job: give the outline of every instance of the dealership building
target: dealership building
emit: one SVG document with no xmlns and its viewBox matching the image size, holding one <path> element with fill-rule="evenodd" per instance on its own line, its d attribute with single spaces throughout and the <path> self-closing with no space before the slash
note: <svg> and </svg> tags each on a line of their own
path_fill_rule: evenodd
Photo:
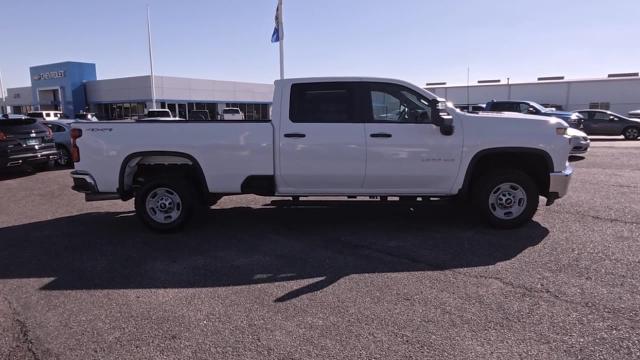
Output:
<svg viewBox="0 0 640 360">
<path fill-rule="evenodd" d="M 631 111 L 640 109 L 640 78 L 638 73 L 623 73 L 621 74 L 610 74 L 605 78 L 567 80 L 564 76 L 542 77 L 533 82 L 510 83 L 499 80 L 480 80 L 477 84 L 469 85 L 449 85 L 445 83 L 427 83 L 426 89 L 456 104 L 483 104 L 492 100 L 524 100 L 533 101 L 559 110 L 602 109 L 608 110 L 625 115 Z"/>
<path fill-rule="evenodd" d="M 100 120 L 109 120 L 133 118 L 140 116 L 153 107 L 150 75 L 110 79 L 97 79 L 96 64 L 72 61 L 30 67 L 31 86 L 14 88 L 8 88 L 5 103 L 11 113 L 23 114 L 33 110 L 59 110 L 69 116 L 82 112 L 94 112 Z M 226 107 L 237 107 L 244 113 L 246 120 L 270 120 L 270 110 L 273 94 L 273 84 L 237 82 L 162 76 L 154 76 L 156 107 L 168 109 L 176 116 L 186 118 L 191 110 L 208 110 L 212 119 Z"/>
</svg>

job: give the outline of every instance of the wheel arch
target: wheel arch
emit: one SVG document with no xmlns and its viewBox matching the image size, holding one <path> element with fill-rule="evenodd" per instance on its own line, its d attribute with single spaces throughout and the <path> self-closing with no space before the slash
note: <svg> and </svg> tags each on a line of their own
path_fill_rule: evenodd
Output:
<svg viewBox="0 0 640 360">
<path fill-rule="evenodd" d="M 170 151 L 143 151 L 129 154 L 122 161 L 119 173 L 118 183 L 118 187 L 117 191 L 123 199 L 130 199 L 133 195 L 132 188 L 133 182 L 133 178 L 140 165 L 187 165 L 193 167 L 195 174 L 195 179 L 199 189 L 204 195 L 209 193 L 207 181 L 201 166 L 195 157 L 186 153 Z"/>
<path fill-rule="evenodd" d="M 541 195 L 547 195 L 549 187 L 549 174 L 553 172 L 554 166 L 553 160 L 550 154 L 546 151 L 541 149 L 524 147 L 499 147 L 480 150 L 471 159 L 467 167 L 462 187 L 460 192 L 464 197 L 469 194 L 474 179 L 481 175 L 482 171 L 488 167 L 490 169 L 496 169 L 502 167 L 500 163 L 492 163 L 492 161 L 500 161 L 506 160 L 509 167 L 524 171 L 532 176 L 539 187 Z M 523 157 L 522 161 L 517 158 Z"/>
</svg>

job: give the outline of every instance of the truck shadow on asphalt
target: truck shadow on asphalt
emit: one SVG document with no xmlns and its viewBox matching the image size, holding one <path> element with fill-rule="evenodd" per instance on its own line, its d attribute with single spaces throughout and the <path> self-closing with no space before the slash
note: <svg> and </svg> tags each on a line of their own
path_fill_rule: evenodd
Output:
<svg viewBox="0 0 640 360">
<path fill-rule="evenodd" d="M 190 288 L 222 287 L 304 280 L 316 281 L 278 297 L 275 302 L 283 302 L 324 289 L 346 276 L 358 274 L 438 271 L 487 266 L 512 259 L 527 249 L 540 243 L 550 232 L 535 221 L 520 229 L 505 231 L 489 229 L 470 215 L 461 214 L 461 209 L 449 204 L 438 204 L 412 208 L 406 205 L 349 205 L 328 203 L 296 207 L 274 202 L 278 207 L 210 209 L 209 213 L 196 219 L 184 232 L 166 235 L 154 234 L 143 227 L 133 213 L 89 213 L 10 227 L 0 228 L 0 279 L 53 278 L 42 290 Z"/>
</svg>

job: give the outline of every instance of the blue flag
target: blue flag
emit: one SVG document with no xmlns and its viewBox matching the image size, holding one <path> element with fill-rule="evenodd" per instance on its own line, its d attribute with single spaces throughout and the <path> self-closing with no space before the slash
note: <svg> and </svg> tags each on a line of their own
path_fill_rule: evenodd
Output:
<svg viewBox="0 0 640 360">
<path fill-rule="evenodd" d="M 271 41 L 272 43 L 276 43 L 280 41 L 281 40 L 280 36 L 281 16 L 281 2 L 279 1 L 276 11 L 275 20 L 275 25 L 274 30 L 271 37 Z"/>
</svg>

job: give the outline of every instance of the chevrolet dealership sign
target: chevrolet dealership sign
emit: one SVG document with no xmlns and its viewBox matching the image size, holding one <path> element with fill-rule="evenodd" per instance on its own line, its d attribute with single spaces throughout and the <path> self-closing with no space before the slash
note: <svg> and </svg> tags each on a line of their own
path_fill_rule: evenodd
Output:
<svg viewBox="0 0 640 360">
<path fill-rule="evenodd" d="M 61 78 L 65 77 L 65 71 L 61 70 L 60 71 L 56 71 L 46 72 L 38 74 L 33 77 L 33 80 L 37 81 L 40 80 L 45 80 L 52 79 Z"/>
</svg>

